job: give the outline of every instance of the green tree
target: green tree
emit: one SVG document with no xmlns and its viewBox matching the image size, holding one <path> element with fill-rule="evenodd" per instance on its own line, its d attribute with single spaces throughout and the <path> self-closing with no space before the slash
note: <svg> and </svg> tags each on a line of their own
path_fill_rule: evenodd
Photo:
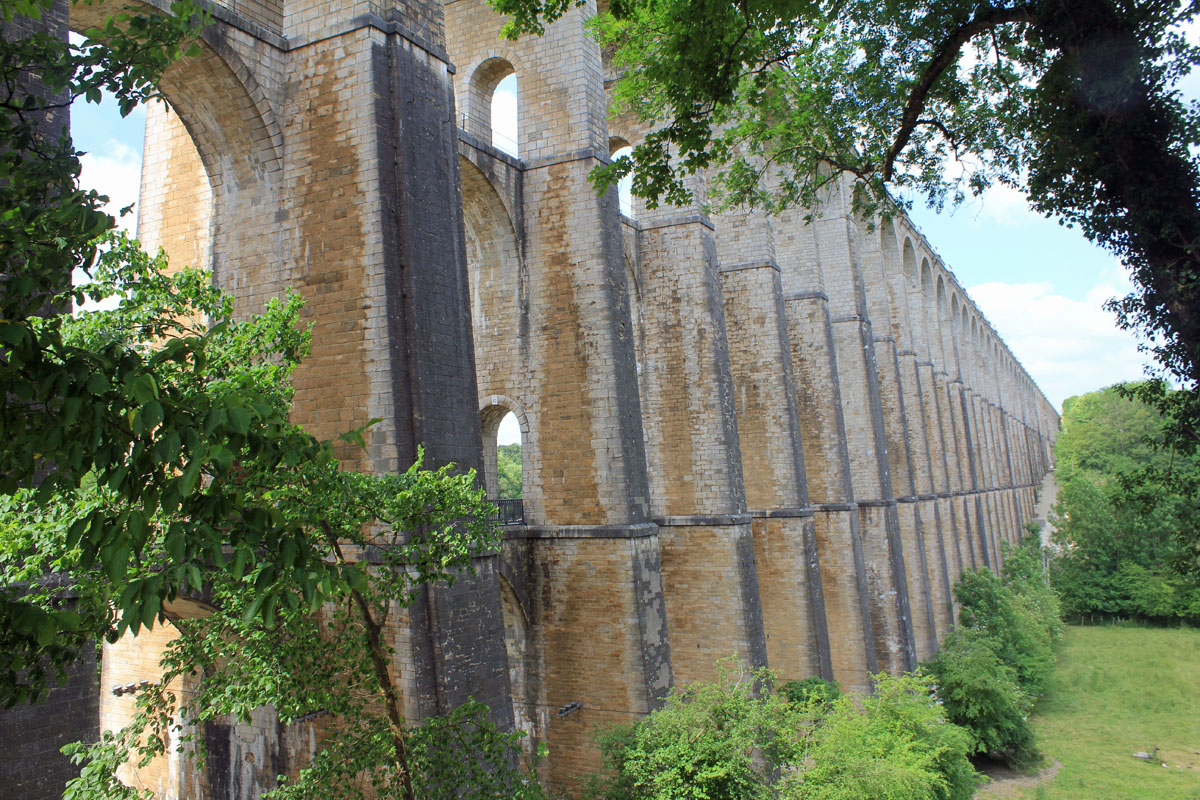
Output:
<svg viewBox="0 0 1200 800">
<path fill-rule="evenodd" d="M 277 557 L 268 559 L 214 529 L 210 534 L 224 540 L 223 565 L 190 568 L 174 602 L 203 597 L 208 616 L 173 621 L 180 632 L 161 655 L 165 679 L 137 697 L 138 712 L 127 727 L 73 753 L 84 767 L 69 791 L 73 798 L 142 797 L 117 778 L 120 765 L 162 754 L 182 732 L 185 742 L 206 723 L 229 714 L 246 722 L 257 707 L 272 706 L 285 723 L 322 711 L 332 716 L 309 763 L 271 794 L 277 798 L 360 798 L 368 786 L 380 797 L 537 797 L 537 786 L 512 768 L 515 734 L 503 734 L 487 721 L 487 709 L 474 703 L 412 729 L 405 723 L 387 625 L 432 582 L 452 583 L 481 554 L 499 547 L 499 535 L 474 474 L 423 470 L 419 461 L 401 475 L 367 475 L 341 470 L 328 443 L 309 450 L 307 459 L 281 460 L 243 451 L 225 478 L 279 517 L 279 525 L 296 533 L 280 541 Z M 101 352 L 112 341 L 144 356 L 190 334 L 207 339 L 203 365 L 158 361 L 154 382 L 192 399 L 235 391 L 254 396 L 285 419 L 291 398 L 290 376 L 308 347 L 308 334 L 298 326 L 300 303 L 296 296 L 270 301 L 263 314 L 231 320 L 232 299 L 212 287 L 210 275 L 185 269 L 167 276 L 163 256 L 151 260 L 131 241 L 114 236 L 101 257 L 89 293 L 123 297 L 117 308 L 63 319 L 59 329 L 66 345 Z M 39 588 L 20 600 L 53 617 L 64 589 L 79 601 L 79 637 L 116 636 L 122 628 L 110 608 L 129 608 L 129 596 L 176 563 L 185 511 L 161 505 L 139 522 L 137 557 L 118 580 L 71 536 L 74 520 L 94 507 L 128 507 L 128 501 L 111 484 L 87 480 L 77 491 L 46 496 L 38 490 L 22 489 L 6 497 L 0 522 L 0 584 L 29 581 Z M 322 564 L 302 578 L 291 568 L 298 563 Z M 162 612 L 157 607 L 139 623 L 159 624 Z M 220 319 L 218 330 L 196 320 Z M 286 435 L 304 437 L 297 427 Z"/>
<path fill-rule="evenodd" d="M 522 452 L 520 443 L 497 446 L 497 460 L 499 491 L 499 497 L 505 499 L 517 499 L 522 497 Z"/>
<path fill-rule="evenodd" d="M 1043 565 L 1040 539 L 1031 534 L 1016 547 L 1005 545 L 1003 573 L 998 577 L 988 570 L 964 572 L 953 589 L 961 607 L 958 627 L 947 635 L 937 655 L 922 667 L 934 680 L 948 718 L 970 732 L 972 752 L 997 755 L 1017 767 L 1029 766 L 1040 759 L 1028 719 L 1034 701 L 1040 695 L 1055 664 L 1054 649 L 1063 632 L 1059 604 Z"/>
<path fill-rule="evenodd" d="M 998 754 L 1011 763 L 1020 766 L 1036 762 L 1038 755 L 1028 717 L 1034 699 L 1019 686 L 1014 671 L 1000 659 L 993 641 L 987 633 L 975 628 L 962 628 L 949 632 L 937 655 L 924 666 L 938 686 L 938 694 L 950 719 L 970 732 L 973 753 Z"/>
<path fill-rule="evenodd" d="M 324 446 L 288 422 L 288 407 L 275 387 L 256 380 L 201 380 L 231 323 L 228 306 L 217 308 L 211 325 L 202 330 L 176 326 L 169 308 L 150 309 L 136 340 L 117 336 L 82 339 L 69 334 L 71 304 L 106 291 L 101 286 L 69 288 L 73 270 L 95 270 L 98 237 L 115 223 L 101 208 L 108 198 L 78 189 L 79 159 L 66 130 L 53 131 L 48 114 L 75 100 L 99 101 L 102 90 L 114 95 L 123 113 L 156 94 L 155 81 L 167 65 L 193 50 L 193 37 L 206 20 L 189 1 L 174 2 L 167 14 L 148 8 L 118 13 L 76 46 L 43 33 L 28 34 L 51 0 L 0 0 L 0 255 L 0 384 L 6 388 L 0 402 L 0 496 L 13 497 L 36 485 L 31 502 L 44 506 L 55 496 L 71 497 L 89 481 L 113 493 L 109 501 L 81 504 L 62 542 L 83 568 L 98 567 L 108 580 L 125 588 L 117 600 L 116 632 L 153 623 L 164 605 L 211 569 L 242 570 L 266 553 L 291 555 L 265 562 L 258 610 L 266 613 L 284 602 L 290 607 L 328 593 L 343 572 L 317 548 L 288 545 L 303 540 L 304 530 L 240 476 L 248 459 L 264 470 L 286 470 L 308 460 L 323 460 Z M 48 608 L 22 586 L 6 585 L 0 589 L 0 704 L 9 705 L 38 697 L 48 681 L 85 646 L 81 613 L 68 607 Z M 164 514 L 172 519 L 157 572 L 142 571 L 152 521 Z M 281 334 L 277 342 L 286 356 L 296 344 Z M 132 259 L 141 257 L 121 246 L 118 252 Z M 148 338 L 161 338 L 161 346 L 146 346 Z"/>
<path fill-rule="evenodd" d="M 1196 620 L 1194 598 L 1200 589 L 1200 571 L 1197 567 L 1196 534 L 1200 521 L 1195 502 L 1195 484 L 1200 481 L 1200 459 L 1194 451 L 1178 447 L 1179 439 L 1171 430 L 1176 423 L 1140 398 L 1145 389 L 1156 393 L 1160 387 L 1149 384 L 1118 386 L 1070 399 L 1064 406 L 1063 431 L 1056 445 L 1061 485 L 1056 509 L 1059 519 L 1054 537 L 1059 547 L 1053 570 L 1054 585 L 1061 595 L 1064 612 L 1076 620 L 1098 615 L 1170 620 Z M 1160 398 L 1169 405 L 1185 392 L 1164 390 Z"/>
</svg>

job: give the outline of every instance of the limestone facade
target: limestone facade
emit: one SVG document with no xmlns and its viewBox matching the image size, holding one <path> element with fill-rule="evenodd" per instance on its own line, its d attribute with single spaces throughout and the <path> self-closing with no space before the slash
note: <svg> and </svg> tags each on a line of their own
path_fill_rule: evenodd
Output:
<svg viewBox="0 0 1200 800">
<path fill-rule="evenodd" d="M 818 674 L 864 690 L 872 672 L 906 670 L 931 655 L 956 618 L 949 590 L 961 570 L 1001 565 L 1001 545 L 1018 540 L 1051 460 L 1058 415 L 934 251 L 907 219 L 863 223 L 848 211 L 849 184 L 835 184 L 810 225 L 801 210 L 770 218 L 757 213 L 707 214 L 702 207 L 620 210 L 615 190 L 597 195 L 588 173 L 642 133 L 630 120 L 608 118 L 608 65 L 583 26 L 595 3 L 572 10 L 541 38 L 509 42 L 498 37 L 503 22 L 480 0 L 409 0 L 391 7 L 361 0 L 230 0 L 217 5 L 199 57 L 172 67 L 162 88 L 171 105 L 150 111 L 139 230 L 147 247 L 163 246 L 176 260 L 210 267 L 247 312 L 291 286 L 305 296 L 314 352 L 296 376 L 296 418 L 324 438 L 377 418 L 364 453 L 342 452 L 354 468 L 395 472 L 425 447 L 428 462 L 480 467 L 495 490 L 496 428 L 510 410 L 522 424 L 524 525 L 508 527 L 502 552 L 480 561 L 476 578 L 431 591 L 392 630 L 407 709 L 414 719 L 444 711 L 472 695 L 549 747 L 546 780 L 567 790 L 598 763 L 592 729 L 647 713 L 674 687 L 713 675 L 715 660 L 732 655 L 789 679 Z M 162 798 L 256 797 L 274 774 L 296 768 L 314 734 L 262 712 L 252 724 L 211 725 L 204 775 L 165 759 L 138 774 Z M 108 647 L 100 689 L 153 677 L 154 638 Z M 520 153 L 513 157 L 493 147 L 489 104 L 497 83 L 516 72 Z M 118 725 L 132 699 L 104 696 L 101 723 Z M 76 6 L 73 27 L 104 8 Z"/>
</svg>

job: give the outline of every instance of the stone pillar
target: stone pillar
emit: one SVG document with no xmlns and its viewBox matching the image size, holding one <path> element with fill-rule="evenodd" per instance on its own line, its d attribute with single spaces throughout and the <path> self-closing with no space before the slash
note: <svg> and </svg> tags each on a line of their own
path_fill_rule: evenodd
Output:
<svg viewBox="0 0 1200 800">
<path fill-rule="evenodd" d="M 523 717 L 552 753 L 542 772 L 551 786 L 578 790 L 580 777 L 601 765 L 591 731 L 598 725 L 634 720 L 660 703 L 673 681 L 659 532 L 651 517 L 629 281 L 615 191 L 599 196 L 587 178 L 592 168 L 608 159 L 603 63 L 600 50 L 583 27 L 595 4 L 572 10 L 540 36 L 507 43 L 499 35 L 504 21 L 480 0 L 446 2 L 448 49 L 457 68 L 458 97 L 480 99 L 501 62 L 517 74 L 520 190 L 514 225 L 520 239 L 519 278 L 514 278 L 513 330 L 520 361 L 486 367 L 494 377 L 507 373 L 529 425 L 526 485 L 535 491 L 525 524 L 506 535 L 502 573 L 514 599 L 511 649 L 519 654 Z M 557 712 L 575 702 L 583 707 L 560 716 Z M 486 151 L 491 142 L 473 144 Z"/>
<path fill-rule="evenodd" d="M 913 418 L 901 379 L 900 343 L 908 335 L 901 324 L 900 309 L 894 306 L 892 277 L 898 274 L 903 290 L 899 251 L 891 221 L 881 221 L 871 226 L 859 220 L 858 231 L 866 310 L 871 322 L 888 463 L 900 533 L 916 654 L 918 661 L 928 660 L 936 652 L 939 635 L 935 607 L 932 564 L 937 556 L 929 550 L 933 518 L 925 520 L 916 501 Z"/>
<path fill-rule="evenodd" d="M 788 681 L 816 675 L 834 679 L 815 525 L 809 504 L 801 439 L 799 412 L 778 261 L 776 257 L 772 221 L 760 212 L 731 212 L 717 216 L 717 243 L 744 484 L 753 531 L 768 662 L 777 676 Z"/>
<path fill-rule="evenodd" d="M 713 677 L 716 660 L 735 654 L 752 666 L 765 664 L 767 656 L 751 520 L 746 508 L 732 370 L 712 223 L 696 208 L 665 207 L 639 219 L 640 304 L 645 342 L 641 378 L 647 452 L 654 520 L 661 527 L 663 571 L 676 680 L 682 683 Z M 718 615 L 701 612 L 707 606 L 723 609 Z"/>
</svg>

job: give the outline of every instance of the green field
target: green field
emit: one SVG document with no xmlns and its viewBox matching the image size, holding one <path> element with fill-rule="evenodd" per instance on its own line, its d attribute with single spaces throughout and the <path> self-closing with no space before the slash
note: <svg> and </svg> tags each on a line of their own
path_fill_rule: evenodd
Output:
<svg viewBox="0 0 1200 800">
<path fill-rule="evenodd" d="M 1200 630 L 1127 627 L 1069 627 L 1065 633 L 1056 670 L 1047 694 L 1039 704 L 1034 721 L 1042 751 L 1063 765 L 1057 776 L 1046 782 L 999 795 L 1030 800 L 1200 800 Z M 1165 766 L 1132 758 L 1134 752 L 1151 751 L 1156 744 Z"/>
</svg>

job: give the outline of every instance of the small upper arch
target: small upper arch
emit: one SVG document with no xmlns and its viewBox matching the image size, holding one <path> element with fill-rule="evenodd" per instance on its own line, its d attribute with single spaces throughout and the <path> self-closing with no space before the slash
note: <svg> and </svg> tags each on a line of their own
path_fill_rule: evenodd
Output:
<svg viewBox="0 0 1200 800">
<path fill-rule="evenodd" d="M 519 155 L 519 137 L 521 110 L 517 72 L 510 53 L 488 55 L 468 72 L 466 90 L 462 104 L 463 128 L 476 137 L 515 157 Z M 494 103 L 502 86 L 516 97 L 515 109 L 498 109 Z M 502 112 L 502 118 L 498 119 L 497 111 Z"/>
</svg>

